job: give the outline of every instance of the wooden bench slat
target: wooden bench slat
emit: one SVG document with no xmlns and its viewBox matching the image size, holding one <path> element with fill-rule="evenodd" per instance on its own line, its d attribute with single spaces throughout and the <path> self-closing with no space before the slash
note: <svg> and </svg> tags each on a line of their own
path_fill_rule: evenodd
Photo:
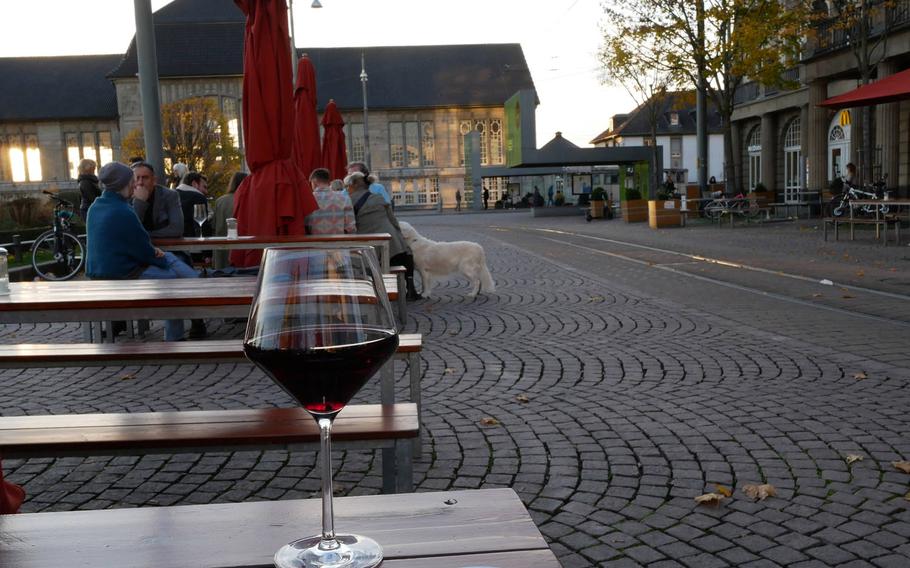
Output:
<svg viewBox="0 0 910 568">
<path fill-rule="evenodd" d="M 132 559 L 131 565 L 170 568 L 186 567 L 227 568 L 270 566 L 273 553 L 283 544 L 306 535 L 319 533 L 321 502 L 317 499 L 117 509 L 11 515 L 3 519 L 3 536 L 0 540 L 0 557 L 12 568 L 45 568 L 61 566 L 61 551 L 70 551 L 70 562 L 85 566 L 114 566 L 124 564 L 124 558 Z M 484 490 L 439 492 L 335 498 L 334 505 L 336 522 L 340 532 L 362 534 L 375 538 L 384 549 L 384 566 L 452 568 L 462 566 L 484 566 L 536 568 L 558 568 L 557 561 L 519 499 L 511 489 L 488 489 Z"/>
<path fill-rule="evenodd" d="M 101 344 L 90 343 L 68 344 L 32 344 L 0 345 L 0 368 L 40 365 L 45 367 L 68 366 L 73 363 L 82 363 L 88 366 L 133 362 L 137 364 L 178 364 L 182 362 L 242 362 L 246 360 L 242 347 L 242 339 L 178 342 L 144 342 Z M 422 336 L 418 334 L 399 334 L 398 354 L 419 353 L 422 348 Z"/>
<path fill-rule="evenodd" d="M 25 416 L 0 418 L 0 453 L 9 458 L 127 450 L 145 454 L 150 450 L 174 450 L 182 448 L 253 446 L 260 448 L 272 445 L 314 443 L 319 441 L 319 431 L 315 420 L 301 408 L 258 409 L 107 414 Z M 339 414 L 333 425 L 333 441 L 354 441 L 388 440 L 417 437 L 418 432 L 417 406 L 411 402 L 391 405 L 350 405 Z"/>
</svg>

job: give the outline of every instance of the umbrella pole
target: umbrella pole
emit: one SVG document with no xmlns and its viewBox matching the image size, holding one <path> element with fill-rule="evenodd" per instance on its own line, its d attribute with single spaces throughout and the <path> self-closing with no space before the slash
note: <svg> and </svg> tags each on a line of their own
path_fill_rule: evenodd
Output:
<svg viewBox="0 0 910 568">
<path fill-rule="evenodd" d="M 288 9 L 290 24 L 290 47 L 292 70 L 292 86 L 296 84 L 297 74 L 297 64 L 296 66 L 297 58 L 294 19 L 293 0 L 288 0 Z"/>
</svg>

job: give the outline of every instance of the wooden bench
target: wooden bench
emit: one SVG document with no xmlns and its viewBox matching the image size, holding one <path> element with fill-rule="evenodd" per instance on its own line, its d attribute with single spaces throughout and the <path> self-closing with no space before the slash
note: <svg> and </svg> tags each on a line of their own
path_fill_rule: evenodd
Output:
<svg viewBox="0 0 910 568">
<path fill-rule="evenodd" d="M 826 242 L 828 238 L 828 226 L 831 225 L 834 230 L 834 235 L 835 241 L 839 240 L 839 225 L 849 225 L 850 229 L 850 241 L 855 240 L 855 225 L 870 225 L 875 227 L 876 231 L 876 239 L 880 231 L 883 245 L 887 245 L 887 230 L 890 225 L 894 228 L 895 238 L 895 242 L 899 244 L 901 239 L 901 220 L 895 217 L 884 217 L 876 219 L 863 219 L 844 217 L 831 217 L 823 219 L 823 237 Z"/>
<path fill-rule="evenodd" d="M 6 458 L 63 457 L 70 456 L 196 453 L 211 451 L 317 449 L 319 442 L 319 430 L 315 420 L 300 407 L 291 408 L 135 413 L 22 416 L 0 417 L 0 453 Z M 347 448 L 385 448 L 394 450 L 394 467 L 383 469 L 383 490 L 387 492 L 407 492 L 413 490 L 411 440 L 417 436 L 419 427 L 417 409 L 415 403 L 399 403 L 392 405 L 349 405 L 337 416 L 332 429 L 332 442 Z"/>
<path fill-rule="evenodd" d="M 83 343 L 77 344 L 24 344 L 0 345 L 0 368 L 37 368 L 147 365 L 241 363 L 248 362 L 243 352 L 242 340 L 208 340 L 187 342 L 132 342 L 112 344 Z M 418 416 L 422 424 L 422 410 L 420 353 L 422 349 L 422 334 L 399 334 L 399 346 L 394 357 L 407 359 L 409 367 L 409 387 L 410 401 L 417 405 Z M 391 365 L 385 365 L 381 371 L 381 402 L 391 404 L 395 402 L 394 375 Z M 414 453 L 420 452 L 420 435 L 414 441 Z"/>
<path fill-rule="evenodd" d="M 397 290 L 402 291 L 397 296 L 398 314 L 400 326 L 403 327 L 407 321 L 407 300 L 406 269 L 404 266 L 396 265 L 389 268 L 389 274 L 393 275 L 396 279 L 397 285 Z"/>
</svg>

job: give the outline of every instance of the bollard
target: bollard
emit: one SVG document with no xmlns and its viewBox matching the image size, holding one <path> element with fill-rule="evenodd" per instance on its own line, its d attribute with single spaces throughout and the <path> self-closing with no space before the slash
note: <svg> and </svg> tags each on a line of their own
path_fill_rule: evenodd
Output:
<svg viewBox="0 0 910 568">
<path fill-rule="evenodd" d="M 21 254 L 21 235 L 15 234 L 12 238 L 12 253 L 13 259 L 17 261 L 17 262 L 22 260 Z"/>
</svg>

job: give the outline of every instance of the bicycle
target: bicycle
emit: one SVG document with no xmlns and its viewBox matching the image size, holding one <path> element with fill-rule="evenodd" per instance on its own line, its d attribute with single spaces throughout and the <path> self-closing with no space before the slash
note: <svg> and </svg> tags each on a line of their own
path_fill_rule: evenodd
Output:
<svg viewBox="0 0 910 568">
<path fill-rule="evenodd" d="M 755 199 L 752 199 L 741 193 L 733 197 L 726 197 L 722 195 L 717 196 L 711 201 L 706 203 L 702 209 L 703 215 L 710 219 L 715 220 L 726 212 L 739 215 L 743 217 L 753 218 L 759 215 L 761 211 L 759 206 Z"/>
<path fill-rule="evenodd" d="M 31 251 L 33 267 L 37 276 L 45 280 L 62 281 L 71 279 L 81 271 L 85 262 L 85 249 L 79 237 L 70 229 L 71 220 L 74 215 L 74 207 L 72 203 L 49 192 L 43 191 L 55 202 L 53 228 L 44 232 L 34 241 Z"/>
<path fill-rule="evenodd" d="M 882 177 L 872 184 L 863 186 L 861 190 L 843 179 L 843 187 L 847 188 L 844 192 L 834 196 L 830 203 L 832 217 L 842 217 L 850 208 L 849 202 L 853 200 L 881 200 L 886 201 L 890 197 L 890 193 L 886 188 L 885 177 Z M 859 208 L 862 212 L 870 215 L 876 213 L 876 207 L 883 216 L 890 212 L 890 208 L 885 202 L 880 205 L 864 205 Z"/>
</svg>

